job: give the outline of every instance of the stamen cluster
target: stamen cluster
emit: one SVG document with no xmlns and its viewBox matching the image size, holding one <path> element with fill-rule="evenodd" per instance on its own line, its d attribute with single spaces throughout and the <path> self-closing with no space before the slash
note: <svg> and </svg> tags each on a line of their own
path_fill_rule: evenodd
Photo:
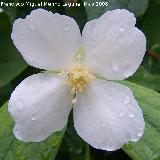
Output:
<svg viewBox="0 0 160 160">
<path fill-rule="evenodd" d="M 89 72 L 87 69 L 87 68 L 80 64 L 78 64 L 74 66 L 69 70 L 68 75 L 67 83 L 71 88 L 71 94 L 74 96 L 75 95 L 77 91 L 83 92 L 87 84 L 91 82 L 91 81 L 95 79 L 95 77 L 90 73 Z"/>
</svg>

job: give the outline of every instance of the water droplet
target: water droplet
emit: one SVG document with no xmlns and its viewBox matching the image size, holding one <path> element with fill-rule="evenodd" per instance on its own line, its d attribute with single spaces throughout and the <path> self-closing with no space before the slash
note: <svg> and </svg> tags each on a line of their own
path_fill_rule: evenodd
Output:
<svg viewBox="0 0 160 160">
<path fill-rule="evenodd" d="M 18 86 L 16 89 L 18 92 L 22 91 L 22 88 Z"/>
<path fill-rule="evenodd" d="M 26 38 L 25 35 L 22 35 L 21 38 L 24 39 Z"/>
<path fill-rule="evenodd" d="M 22 102 L 21 101 L 17 101 L 16 104 L 17 108 L 20 110 L 22 110 L 24 106 Z"/>
<path fill-rule="evenodd" d="M 18 156 L 21 154 L 21 150 L 17 150 L 16 153 L 17 157 Z"/>
<path fill-rule="evenodd" d="M 114 62 L 113 61 L 112 66 L 113 71 L 118 72 L 120 68 L 119 64 Z"/>
<path fill-rule="evenodd" d="M 69 25 L 67 23 L 64 28 L 65 31 L 68 31 L 69 29 Z"/>
<path fill-rule="evenodd" d="M 133 149 L 132 148 L 132 145 L 128 143 L 129 144 L 124 144 L 124 148 L 128 149 L 129 150 Z"/>
<path fill-rule="evenodd" d="M 118 48 L 119 50 L 119 46 L 115 46 L 116 51 Z"/>
<path fill-rule="evenodd" d="M 134 118 L 135 116 L 135 114 L 131 113 L 129 115 L 130 118 Z"/>
<path fill-rule="evenodd" d="M 21 160 L 27 160 L 27 157 L 23 156 L 22 155 Z"/>
<path fill-rule="evenodd" d="M 124 73 L 123 74 L 125 78 L 128 78 L 131 74 L 132 76 L 132 72 L 129 66 L 126 66 L 124 70 Z"/>
<path fill-rule="evenodd" d="M 139 137 L 141 137 L 143 134 L 144 129 L 142 128 L 138 128 L 139 133 L 136 135 Z"/>
<path fill-rule="evenodd" d="M 43 156 L 43 159 L 47 160 L 47 158 L 48 160 L 51 154 L 51 151 L 50 150 L 46 150 L 46 152 L 42 152 Z"/>
<path fill-rule="evenodd" d="M 52 140 L 51 143 L 52 147 L 57 147 L 59 145 L 61 138 L 60 136 L 56 135 L 55 135 Z"/>
<path fill-rule="evenodd" d="M 31 120 L 33 121 L 37 120 L 36 119 L 35 115 L 32 115 Z"/>
<path fill-rule="evenodd" d="M 138 128 L 139 131 L 143 131 L 145 129 L 141 128 Z"/>
<path fill-rule="evenodd" d="M 32 24 L 30 27 L 31 31 L 35 31 L 35 28 Z"/>
<path fill-rule="evenodd" d="M 127 78 L 132 74 L 129 72 L 125 72 L 124 75 L 125 78 Z"/>
<path fill-rule="evenodd" d="M 19 136 L 19 132 L 18 128 L 14 128 L 13 131 L 13 133 Z"/>
<path fill-rule="evenodd" d="M 120 32 L 124 32 L 126 30 L 124 28 L 120 28 Z"/>
<path fill-rule="evenodd" d="M 129 104 L 130 102 L 130 96 L 126 96 L 123 102 L 125 104 Z"/>
<path fill-rule="evenodd" d="M 109 100 L 112 101 L 114 99 L 111 97 L 109 97 Z"/>
<path fill-rule="evenodd" d="M 106 112 L 109 112 L 109 108 L 107 106 L 105 109 Z"/>
<path fill-rule="evenodd" d="M 38 83 L 34 85 L 32 83 L 28 82 L 27 84 L 28 88 L 27 87 L 28 92 L 27 90 L 26 94 L 30 94 L 29 95 L 38 93 L 39 89 L 40 89 Z"/>
<path fill-rule="evenodd" d="M 121 112 L 117 115 L 121 118 L 125 115 L 123 114 L 125 113 Z"/>
<path fill-rule="evenodd" d="M 141 137 L 143 133 L 138 133 L 137 136 L 140 137 Z"/>
<path fill-rule="evenodd" d="M 106 123 L 103 123 L 102 125 L 103 129 L 106 125 Z"/>
<path fill-rule="evenodd" d="M 123 39 L 121 38 L 119 38 L 119 42 L 122 43 L 123 41 Z"/>
<path fill-rule="evenodd" d="M 112 116 L 112 119 L 115 120 L 115 116 Z"/>
</svg>

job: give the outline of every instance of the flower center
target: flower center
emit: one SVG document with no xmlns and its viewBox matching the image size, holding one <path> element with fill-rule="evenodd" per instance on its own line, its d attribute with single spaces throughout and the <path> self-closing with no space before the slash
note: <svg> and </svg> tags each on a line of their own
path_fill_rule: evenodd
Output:
<svg viewBox="0 0 160 160">
<path fill-rule="evenodd" d="M 95 77 L 90 73 L 89 72 L 87 69 L 87 68 L 80 64 L 76 64 L 78 65 L 75 65 L 69 70 L 68 75 L 67 83 L 71 88 L 71 93 L 75 98 L 76 96 L 76 92 L 78 91 L 83 92 L 87 84 L 91 82 L 91 81 L 95 79 Z"/>
</svg>

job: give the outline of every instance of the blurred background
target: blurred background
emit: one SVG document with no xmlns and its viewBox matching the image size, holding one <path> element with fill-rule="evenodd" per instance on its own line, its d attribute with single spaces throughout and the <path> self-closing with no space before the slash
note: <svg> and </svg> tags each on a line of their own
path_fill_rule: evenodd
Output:
<svg viewBox="0 0 160 160">
<path fill-rule="evenodd" d="M 48 138 L 46 141 L 39 143 L 23 143 L 15 139 L 12 133 L 12 130 L 14 123 L 7 110 L 7 102 L 14 88 L 25 78 L 32 74 L 40 72 L 39 70 L 27 65 L 13 44 L 11 38 L 12 26 L 16 18 L 25 18 L 33 10 L 39 7 L 37 6 L 32 7 L 30 6 L 11 6 L 13 7 L 6 6 L 7 2 L 16 3 L 27 2 L 23 0 L 4 0 L 0 2 L 0 107 L 0 160 L 54 160 L 52 159 L 61 160 L 128 160 L 132 159 L 139 160 L 160 160 L 160 146 L 156 143 L 160 143 L 160 127 L 153 133 L 148 132 L 146 133 L 148 137 L 153 138 L 152 136 L 158 136 L 154 144 L 147 141 L 147 145 L 145 146 L 146 141 L 140 146 L 126 144 L 123 149 L 113 152 L 108 152 L 94 149 L 83 141 L 76 133 L 73 127 L 72 114 L 70 114 L 68 125 L 64 130 L 57 133 Z M 124 8 L 134 13 L 137 19 L 137 27 L 144 32 L 147 38 L 147 50 L 143 62 L 137 72 L 127 80 L 129 81 L 154 91 L 160 92 L 160 0 L 111 0 L 101 1 L 85 0 L 85 2 L 93 4 L 93 3 L 98 2 L 99 6 L 84 6 L 84 1 L 80 0 L 42 0 L 44 1 L 36 0 L 28 1 L 29 2 L 37 4 L 40 2 L 49 2 L 56 3 L 56 5 L 51 7 L 47 6 L 40 7 L 46 9 L 54 13 L 56 12 L 67 15 L 74 18 L 82 31 L 83 28 L 86 22 L 92 19 L 99 17 L 108 10 L 112 10 L 118 8 Z M 76 7 L 76 6 L 69 7 L 64 5 L 66 3 L 73 3 L 71 4 L 80 3 L 81 5 Z M 160 117 L 160 111 L 157 109 L 156 117 Z M 100 2 L 107 2 L 108 6 L 103 6 L 104 3 Z M 154 147 L 149 148 L 150 145 Z"/>
</svg>

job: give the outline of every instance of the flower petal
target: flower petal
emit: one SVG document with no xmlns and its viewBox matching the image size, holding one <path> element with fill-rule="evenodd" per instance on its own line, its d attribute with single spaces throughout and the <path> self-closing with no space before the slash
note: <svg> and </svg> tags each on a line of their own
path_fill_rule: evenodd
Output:
<svg viewBox="0 0 160 160">
<path fill-rule="evenodd" d="M 63 15 L 54 14 L 43 9 L 38 9 L 31 12 L 31 14 L 24 19 L 20 19 L 16 20 L 13 26 L 13 30 L 11 36 L 15 45 L 22 55 L 27 62 L 31 65 L 38 68 L 50 70 L 53 69 L 62 69 L 68 67 L 74 63 L 75 59 L 75 54 L 79 48 L 80 44 L 81 36 L 79 28 L 74 19 Z"/>
<path fill-rule="evenodd" d="M 143 33 L 139 29 L 135 27 L 136 20 L 133 14 L 126 10 L 122 9 L 123 10 L 118 9 L 106 12 L 105 14 L 98 19 L 88 22 L 85 26 L 82 35 L 85 51 L 86 49 L 85 61 L 86 65 L 92 70 L 92 72 L 98 73 L 104 76 L 109 80 L 121 80 L 126 78 L 132 75 L 136 71 L 143 59 L 146 49 L 146 39 Z"/>
<path fill-rule="evenodd" d="M 31 141 L 33 142 L 37 142 L 41 141 L 45 139 L 54 132 L 63 129 L 67 122 L 68 116 L 70 112 L 71 108 L 71 101 L 72 97 L 69 93 L 69 89 L 65 83 L 65 81 L 57 77 L 43 73 L 44 74 L 38 74 L 30 76 L 20 83 L 13 92 L 10 99 L 9 104 L 9 111 L 13 117 L 16 123 L 14 129 L 14 133 L 17 138 L 23 141 L 27 142 Z"/>
<path fill-rule="evenodd" d="M 74 110 L 74 125 L 77 132 L 80 136 L 83 139 L 92 146 L 96 148 L 111 151 L 116 150 L 120 148 L 129 141 L 135 141 L 139 140 L 143 133 L 144 129 L 144 121 L 142 112 L 134 98 L 131 91 L 126 87 L 112 82 L 108 82 L 103 80 L 96 80 L 89 84 L 84 93 L 79 93 L 78 97 L 78 101 L 77 105 Z"/>
</svg>

